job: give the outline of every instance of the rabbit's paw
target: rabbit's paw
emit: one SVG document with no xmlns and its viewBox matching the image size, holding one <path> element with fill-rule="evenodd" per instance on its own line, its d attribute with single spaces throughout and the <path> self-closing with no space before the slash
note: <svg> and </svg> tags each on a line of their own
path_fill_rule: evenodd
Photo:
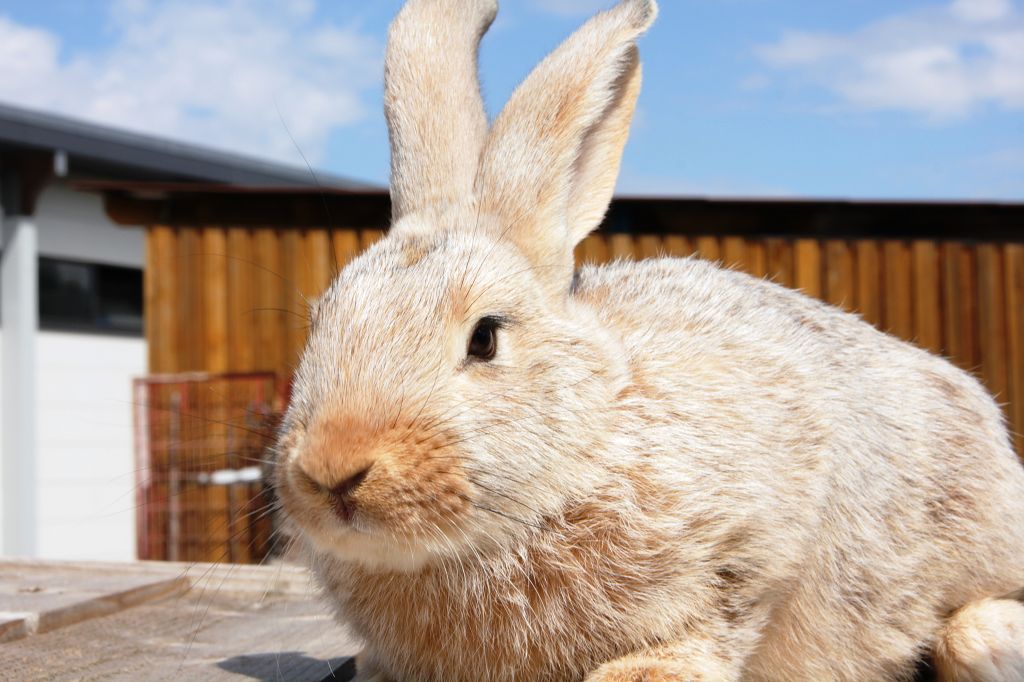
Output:
<svg viewBox="0 0 1024 682">
<path fill-rule="evenodd" d="M 615 660 L 602 666 L 586 678 L 586 682 L 726 682 L 733 679 L 726 669 L 710 662 L 703 662 L 698 666 L 691 666 L 682 661 L 643 656 L 635 656 Z"/>
<path fill-rule="evenodd" d="M 967 605 L 952 615 L 939 637 L 935 652 L 935 660 L 940 679 L 946 682 L 999 682 L 1013 680 L 1024 680 L 1024 604 L 1009 599 L 984 599 Z"/>
</svg>

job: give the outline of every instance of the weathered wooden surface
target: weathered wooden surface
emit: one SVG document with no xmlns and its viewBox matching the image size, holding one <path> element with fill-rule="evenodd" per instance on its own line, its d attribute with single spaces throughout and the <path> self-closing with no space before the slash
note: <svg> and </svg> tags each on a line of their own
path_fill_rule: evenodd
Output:
<svg viewBox="0 0 1024 682">
<path fill-rule="evenodd" d="M 349 680 L 358 646 L 329 616 L 314 594 L 306 571 L 293 566 L 254 566 L 157 563 L 109 564 L 35 562 L 0 560 L 0 640 L 0 678 L 16 680 L 170 679 L 185 680 Z"/>
</svg>

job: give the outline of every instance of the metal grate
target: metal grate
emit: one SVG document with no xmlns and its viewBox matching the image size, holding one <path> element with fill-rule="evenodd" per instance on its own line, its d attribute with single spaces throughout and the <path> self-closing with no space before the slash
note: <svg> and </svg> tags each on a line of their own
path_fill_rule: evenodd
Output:
<svg viewBox="0 0 1024 682">
<path fill-rule="evenodd" d="M 154 375 L 134 380 L 138 557 L 145 560 L 257 563 L 273 551 L 274 519 L 269 481 L 271 444 L 285 403 L 282 384 L 274 373 L 223 374 L 190 373 Z"/>
</svg>

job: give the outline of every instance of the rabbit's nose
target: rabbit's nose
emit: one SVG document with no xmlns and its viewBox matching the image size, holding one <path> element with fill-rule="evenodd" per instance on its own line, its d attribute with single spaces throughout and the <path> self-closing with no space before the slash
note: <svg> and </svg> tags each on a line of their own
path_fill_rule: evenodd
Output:
<svg viewBox="0 0 1024 682">
<path fill-rule="evenodd" d="M 354 493 L 365 480 L 372 466 L 368 464 L 328 490 L 332 507 L 337 516 L 347 523 L 355 512 L 356 503 L 353 497 Z"/>
</svg>

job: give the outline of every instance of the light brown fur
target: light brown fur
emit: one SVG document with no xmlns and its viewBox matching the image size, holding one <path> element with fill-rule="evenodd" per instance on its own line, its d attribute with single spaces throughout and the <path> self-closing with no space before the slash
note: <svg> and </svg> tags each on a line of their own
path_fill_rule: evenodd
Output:
<svg viewBox="0 0 1024 682">
<path fill-rule="evenodd" d="M 939 665 L 967 680 L 988 653 L 1014 663 L 1024 617 L 1001 602 L 977 602 L 1024 585 L 1024 471 L 1012 451 L 996 405 L 975 380 L 940 358 L 874 330 L 860 319 L 790 290 L 697 260 L 659 259 L 572 271 L 572 247 L 598 224 L 609 199 L 641 79 L 634 41 L 655 17 L 653 1 L 627 0 L 582 28 L 528 77 L 486 135 L 476 78 L 465 66 L 495 11 L 489 0 L 410 0 L 392 29 L 386 83 L 395 175 L 396 222 L 390 234 L 346 267 L 320 302 L 279 444 L 278 492 L 330 604 L 368 645 L 358 664 L 360 680 L 905 680 L 920 657 L 937 649 Z M 493 360 L 467 358 L 467 343 L 479 319 L 501 318 Z M 333 513 L 330 490 L 365 469 L 346 521 Z M 429 69 L 408 67 L 424 49 L 439 62 Z M 440 77 L 448 99 L 427 107 Z M 1001 613 L 998 627 L 987 629 L 978 613 Z"/>
</svg>

